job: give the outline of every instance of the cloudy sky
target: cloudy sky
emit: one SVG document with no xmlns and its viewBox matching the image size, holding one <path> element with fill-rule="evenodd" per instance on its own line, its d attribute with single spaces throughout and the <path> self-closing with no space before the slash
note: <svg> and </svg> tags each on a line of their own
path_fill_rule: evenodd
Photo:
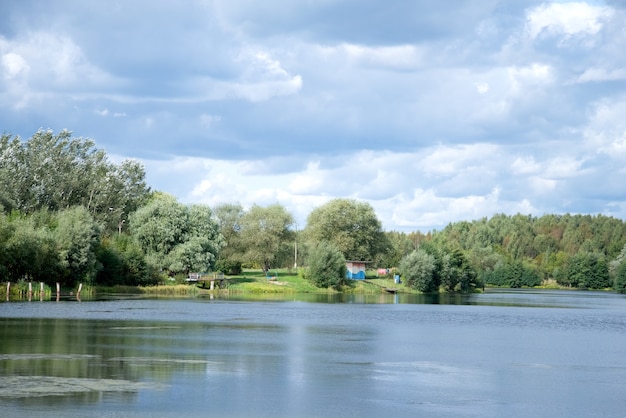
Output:
<svg viewBox="0 0 626 418">
<path fill-rule="evenodd" d="M 387 230 L 437 230 L 452 222 L 490 217 L 494 214 L 599 213 L 626 219 L 626 0 L 599 0 L 546 2 L 530 0 L 187 0 L 54 0 L 4 0 L 0 2 L 0 131 L 28 138 L 39 129 L 72 130 L 75 136 L 92 138 L 114 161 L 131 157 L 143 161 L 150 185 L 187 203 L 283 204 L 303 227 L 310 210 L 337 196 L 369 201 Z"/>
</svg>

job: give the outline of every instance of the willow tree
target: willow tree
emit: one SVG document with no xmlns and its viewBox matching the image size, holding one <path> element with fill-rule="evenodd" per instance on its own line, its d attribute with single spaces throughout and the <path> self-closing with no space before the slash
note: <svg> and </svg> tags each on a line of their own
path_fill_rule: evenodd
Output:
<svg viewBox="0 0 626 418">
<path fill-rule="evenodd" d="M 96 220 L 105 226 L 105 232 L 109 233 L 120 230 L 129 214 L 147 201 L 149 193 L 145 180 L 145 172 L 142 164 L 134 160 L 125 160 L 118 164 L 111 163 L 103 150 L 97 148 L 93 140 L 72 136 L 72 132 L 64 130 L 55 135 L 51 130 L 39 130 L 30 138 L 24 141 L 19 137 L 5 134 L 0 137 L 0 204 L 5 211 L 16 210 L 29 214 L 41 209 L 56 211 L 76 206 L 84 206 Z"/>
<path fill-rule="evenodd" d="M 213 218 L 211 209 L 204 205 L 196 205 L 186 206 L 180 203 L 172 196 L 158 192 L 149 203 L 139 209 L 131 215 L 129 227 L 131 234 L 146 254 L 148 262 L 153 266 L 174 273 L 188 273 L 192 271 L 207 272 L 213 269 L 218 254 L 224 243 L 217 224 Z"/>
<path fill-rule="evenodd" d="M 399 267 L 402 275 L 407 285 L 414 289 L 424 293 L 431 293 L 436 291 L 439 287 L 438 278 L 435 272 L 436 262 L 435 257 L 421 249 L 414 251 L 402 259 Z"/>
<path fill-rule="evenodd" d="M 241 217 L 241 229 L 240 236 L 242 249 L 244 250 L 244 258 L 249 262 L 258 265 L 266 272 L 284 259 L 287 253 L 291 254 L 291 245 L 293 241 L 293 232 L 289 229 L 293 223 L 293 216 L 279 203 L 265 207 L 254 205 Z"/>
<path fill-rule="evenodd" d="M 244 213 L 243 207 L 237 203 L 224 203 L 213 208 L 213 212 L 214 216 L 217 220 L 221 233 L 225 241 L 225 245 L 220 252 L 218 258 L 216 268 L 221 271 L 227 274 L 240 274 L 242 270 L 242 266 L 244 261 L 243 254 L 244 251 L 241 240 L 241 224 Z"/>
<path fill-rule="evenodd" d="M 378 255 L 387 252 L 390 248 L 389 240 L 382 229 L 382 225 L 373 208 L 367 203 L 349 199 L 335 199 L 313 210 L 308 217 L 305 233 L 307 238 L 312 244 L 327 241 L 333 243 L 342 253 L 347 260 L 374 261 Z"/>
</svg>

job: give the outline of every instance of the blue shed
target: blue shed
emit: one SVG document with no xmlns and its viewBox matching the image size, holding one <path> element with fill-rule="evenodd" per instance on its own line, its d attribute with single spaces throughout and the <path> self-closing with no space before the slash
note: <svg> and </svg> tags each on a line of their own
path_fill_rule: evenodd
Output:
<svg viewBox="0 0 626 418">
<path fill-rule="evenodd" d="M 347 267 L 346 276 L 348 279 L 359 280 L 365 280 L 366 263 L 368 262 L 362 261 L 346 261 L 346 269 Z"/>
</svg>

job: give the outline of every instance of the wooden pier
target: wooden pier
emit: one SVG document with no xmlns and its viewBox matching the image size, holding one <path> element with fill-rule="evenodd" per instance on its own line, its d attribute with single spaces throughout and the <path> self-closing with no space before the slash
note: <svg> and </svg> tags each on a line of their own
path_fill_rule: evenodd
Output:
<svg viewBox="0 0 626 418">
<path fill-rule="evenodd" d="M 207 283 L 209 283 L 209 290 L 214 290 L 216 287 L 222 289 L 226 288 L 229 279 L 224 277 L 224 273 L 203 274 L 205 273 L 190 273 L 186 281 L 189 283 L 202 283 L 202 288 L 206 288 Z"/>
</svg>

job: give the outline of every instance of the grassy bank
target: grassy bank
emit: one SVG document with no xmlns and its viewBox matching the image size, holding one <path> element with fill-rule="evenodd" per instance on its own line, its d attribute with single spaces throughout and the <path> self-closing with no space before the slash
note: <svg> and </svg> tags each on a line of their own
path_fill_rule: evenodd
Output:
<svg viewBox="0 0 626 418">
<path fill-rule="evenodd" d="M 239 275 L 233 276 L 225 276 L 223 281 L 215 280 L 215 289 L 209 290 L 210 284 L 206 282 L 202 284 L 198 283 L 183 284 L 175 283 L 156 286 L 138 287 L 129 286 L 99 287 L 97 292 L 101 294 L 124 294 L 176 296 L 191 296 L 221 292 L 233 294 L 274 294 L 307 293 L 339 293 L 339 291 L 331 289 L 318 288 L 302 277 L 295 269 L 276 269 L 270 271 L 267 277 L 261 270 L 246 270 Z M 358 293 L 373 294 L 386 292 L 385 288 L 394 288 L 401 292 L 414 292 L 402 284 L 395 284 L 392 278 L 378 278 L 374 275 L 370 275 L 366 281 L 351 281 L 340 291 L 346 293 Z"/>
<path fill-rule="evenodd" d="M 274 269 L 266 276 L 262 270 L 246 270 L 239 275 L 231 276 L 225 276 L 223 280 L 215 280 L 214 289 L 210 291 L 210 283 L 186 283 L 182 276 L 160 285 L 150 286 L 84 286 L 81 291 L 81 296 L 89 298 L 106 295 L 124 295 L 176 297 L 192 297 L 219 293 L 235 295 L 241 294 L 256 295 L 315 294 L 335 294 L 339 293 L 354 294 L 385 294 L 390 292 L 405 293 L 420 293 L 401 283 L 395 283 L 392 277 L 377 277 L 375 271 L 368 272 L 365 280 L 348 280 L 347 284 L 340 290 L 316 287 L 294 269 Z M 11 297 L 24 298 L 27 294 L 27 283 L 20 282 L 11 286 Z M 44 292 L 44 298 L 49 298 L 54 291 L 46 285 Z M 33 286 L 34 297 L 38 297 L 39 287 Z M 73 294 L 77 290 L 72 288 Z"/>
<path fill-rule="evenodd" d="M 227 290 L 232 292 L 253 293 L 336 293 L 340 292 L 347 293 L 363 293 L 368 294 L 385 293 L 387 289 L 395 289 L 401 292 L 414 292 L 402 284 L 395 284 L 392 278 L 377 278 L 374 273 L 368 275 L 365 281 L 359 280 L 348 280 L 348 284 L 339 291 L 332 289 L 316 287 L 303 277 L 292 270 L 272 270 L 267 278 L 262 271 L 252 270 L 247 270 L 241 275 L 228 278 Z"/>
</svg>

